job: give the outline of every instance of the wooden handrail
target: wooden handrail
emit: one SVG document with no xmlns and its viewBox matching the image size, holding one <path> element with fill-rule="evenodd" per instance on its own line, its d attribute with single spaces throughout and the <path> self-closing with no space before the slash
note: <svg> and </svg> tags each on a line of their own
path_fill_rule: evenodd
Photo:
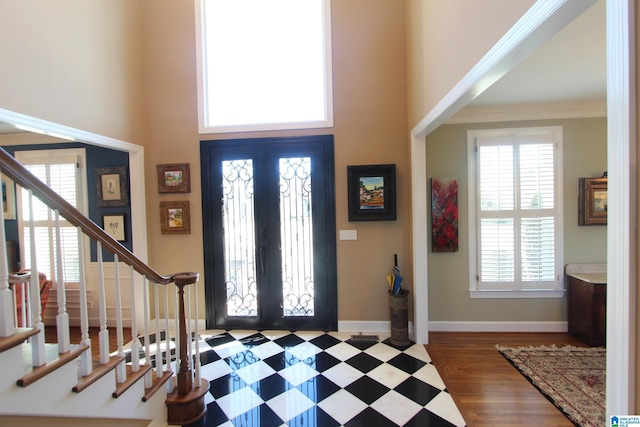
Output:
<svg viewBox="0 0 640 427">
<path fill-rule="evenodd" d="M 60 196 L 35 176 L 5 150 L 0 147 L 0 171 L 24 188 L 30 189 L 40 200 L 52 209 L 56 210 L 68 221 L 75 226 L 81 228 L 83 233 L 97 241 L 101 242 L 102 246 L 112 253 L 117 254 L 120 260 L 133 267 L 135 271 L 156 283 L 166 285 L 174 282 L 176 276 L 182 277 L 186 276 L 190 277 L 190 284 L 196 283 L 198 279 L 198 273 L 180 273 L 168 276 L 161 275 L 136 256 L 124 246 Z"/>
</svg>

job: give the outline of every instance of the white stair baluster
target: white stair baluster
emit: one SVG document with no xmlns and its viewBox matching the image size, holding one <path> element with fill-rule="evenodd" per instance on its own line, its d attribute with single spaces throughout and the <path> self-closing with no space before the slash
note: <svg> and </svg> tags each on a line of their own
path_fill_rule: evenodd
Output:
<svg viewBox="0 0 640 427">
<path fill-rule="evenodd" d="M 199 319 L 198 302 L 197 282 L 192 286 L 194 287 L 193 292 L 189 292 L 194 295 L 194 304 L 195 310 L 194 317 L 194 321 L 195 347 L 195 351 L 196 355 L 195 360 L 195 368 L 194 366 L 195 376 L 194 387 L 199 387 L 201 382 L 201 372 L 200 374 L 201 363 L 199 355 L 200 352 L 199 347 L 200 347 L 199 342 L 200 341 L 198 319 Z M 189 288 L 191 289 L 191 285 Z"/>
<path fill-rule="evenodd" d="M 131 347 L 131 354 L 132 372 L 137 372 L 140 368 L 139 352 L 140 348 L 139 346 L 139 342 L 137 338 L 138 334 L 138 329 L 136 313 L 136 307 L 137 303 L 135 295 L 134 276 L 135 272 L 134 271 L 133 266 L 130 266 L 130 279 L 131 301 L 131 317 L 132 321 L 131 326 L 131 334 L 132 338 Z"/>
<path fill-rule="evenodd" d="M 156 346 L 155 357 L 155 370 L 157 378 L 161 378 L 163 374 L 162 363 L 161 338 L 160 328 L 159 307 L 159 284 L 155 283 L 154 285 L 155 297 L 155 338 L 156 336 L 155 342 Z M 167 331 L 165 334 L 169 332 Z"/>
<path fill-rule="evenodd" d="M 119 259 L 117 254 L 114 254 L 115 284 L 116 323 L 116 330 L 117 352 L 119 357 L 125 357 L 124 349 L 123 336 L 122 306 L 121 297 L 121 286 L 119 270 Z M 119 363 L 116 370 L 117 382 L 122 384 L 126 379 L 126 364 L 124 360 L 120 363 Z"/>
<path fill-rule="evenodd" d="M 150 319 L 149 306 L 150 301 L 149 294 L 149 287 L 150 283 L 146 277 L 143 277 L 143 303 L 144 329 L 143 333 L 144 339 L 144 343 L 145 365 L 152 366 L 151 362 L 150 339 L 150 328 L 149 323 Z M 145 388 L 151 387 L 152 383 L 152 374 L 150 369 L 145 375 Z M 135 340 L 138 338 L 134 337 L 132 338 Z"/>
<path fill-rule="evenodd" d="M 91 374 L 93 370 L 91 346 L 91 339 L 89 333 L 88 311 L 87 288 L 84 257 L 82 255 L 79 260 L 80 294 L 80 310 L 81 344 L 86 344 L 90 348 L 81 354 L 80 361 L 80 365 L 81 375 L 84 376 Z M 85 238 L 80 227 L 78 227 L 79 233 L 78 237 L 79 253 L 84 254 Z"/>
<path fill-rule="evenodd" d="M 30 220 L 29 222 L 30 232 L 31 272 L 30 285 L 29 311 L 31 319 L 31 325 L 36 328 L 40 329 L 40 332 L 32 337 L 31 341 L 32 351 L 32 363 L 34 367 L 41 366 L 46 363 L 44 325 L 41 318 L 40 297 L 40 291 L 39 276 L 37 268 L 37 262 L 35 236 L 35 223 L 33 207 L 33 198 L 32 191 L 29 189 L 29 214 Z"/>
<path fill-rule="evenodd" d="M 70 342 L 69 317 L 66 308 L 66 290 L 63 271 L 63 262 L 60 220 L 59 212 L 56 209 L 55 213 L 56 235 L 56 280 L 55 278 L 57 294 L 58 313 L 56 317 L 57 334 L 59 353 L 65 353 L 70 351 Z"/>
<path fill-rule="evenodd" d="M 9 274 L 6 250 L 6 245 L 0 246 L 0 311 L 2 314 L 0 321 L 0 337 L 7 337 L 14 334 L 16 321 L 15 297 L 9 286 Z M 6 241 L 4 222 L 4 213 L 2 209 L 0 212 L 0 236 L 5 243 Z"/>
<path fill-rule="evenodd" d="M 104 280 L 104 270 L 102 249 L 102 245 L 98 240 L 97 245 L 98 277 L 99 312 L 99 322 L 100 326 L 99 337 L 100 361 L 101 364 L 107 364 L 110 358 L 109 353 L 109 331 L 107 325 L 106 300 L 106 294 Z"/>
</svg>

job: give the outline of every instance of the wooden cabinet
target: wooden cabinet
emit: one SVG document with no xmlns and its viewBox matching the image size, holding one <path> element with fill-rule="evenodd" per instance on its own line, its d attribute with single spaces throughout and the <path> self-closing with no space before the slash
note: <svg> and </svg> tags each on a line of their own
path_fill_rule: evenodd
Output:
<svg viewBox="0 0 640 427">
<path fill-rule="evenodd" d="M 600 281 L 591 281 L 581 280 L 579 277 L 567 276 L 568 280 L 568 329 L 569 333 L 577 337 L 590 346 L 605 346 L 606 342 L 606 282 Z"/>
</svg>

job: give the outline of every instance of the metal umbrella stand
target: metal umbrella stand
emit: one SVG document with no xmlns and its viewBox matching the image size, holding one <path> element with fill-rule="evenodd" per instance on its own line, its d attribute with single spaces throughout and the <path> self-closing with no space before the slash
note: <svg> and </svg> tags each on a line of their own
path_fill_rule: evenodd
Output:
<svg viewBox="0 0 640 427">
<path fill-rule="evenodd" d="M 399 346 L 407 346 L 413 343 L 409 340 L 408 327 L 408 299 L 409 291 L 402 288 L 401 286 L 403 279 L 400 275 L 397 262 L 397 254 L 394 254 L 394 266 L 393 273 L 387 276 L 390 287 L 389 293 L 390 297 L 391 323 L 391 335 L 389 340 L 392 345 Z"/>
</svg>

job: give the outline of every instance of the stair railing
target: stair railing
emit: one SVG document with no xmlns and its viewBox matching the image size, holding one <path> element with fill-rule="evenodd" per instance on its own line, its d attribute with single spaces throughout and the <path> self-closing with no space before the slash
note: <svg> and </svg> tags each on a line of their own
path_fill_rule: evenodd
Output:
<svg viewBox="0 0 640 427">
<path fill-rule="evenodd" d="M 28 203 L 32 206 L 32 197 L 36 197 L 53 210 L 58 228 L 61 216 L 80 230 L 79 244 L 80 254 L 84 253 L 83 234 L 96 241 L 98 258 L 99 336 L 100 364 L 110 363 L 109 335 L 107 316 L 102 248 L 114 255 L 114 283 L 117 343 L 116 355 L 119 361 L 116 370 L 117 383 L 124 383 L 127 373 L 124 360 L 123 322 L 121 301 L 122 293 L 119 263 L 128 265 L 131 284 L 131 330 L 133 339 L 131 345 L 131 373 L 140 370 L 140 353 L 144 354 L 146 365 L 150 365 L 155 358 L 155 378 L 162 378 L 170 371 L 176 372 L 178 396 L 188 395 L 197 389 L 196 395 L 204 395 L 203 387 L 209 388 L 200 377 L 199 357 L 193 357 L 191 341 L 195 341 L 195 351 L 198 355 L 197 292 L 193 292 L 196 311 L 195 316 L 191 317 L 191 288 L 197 284 L 199 274 L 192 272 L 186 272 L 163 276 L 149 266 L 36 177 L 26 168 L 0 147 L 0 171 L 29 193 Z M 39 298 L 39 288 L 33 224 L 31 220 L 31 268 L 34 273 L 30 275 L 29 292 L 22 292 L 27 296 L 31 319 L 30 326 L 40 329 L 39 333 L 31 337 L 33 366 L 41 366 L 46 363 L 44 351 L 45 337 Z M 18 280 L 9 274 L 5 244 L 0 247 L 0 337 L 10 337 L 16 332 L 16 301 L 9 282 Z M 59 352 L 68 352 L 70 347 L 69 330 L 69 316 L 67 312 L 60 237 L 57 231 L 57 261 L 55 279 L 57 291 L 58 311 L 56 318 Z M 91 340 L 89 336 L 88 307 L 85 265 L 81 255 L 80 264 L 80 317 L 81 343 L 90 349 L 82 353 L 80 367 L 83 376 L 91 374 L 93 364 L 91 360 Z M 176 368 L 172 369 L 169 309 L 170 292 L 167 284 L 175 284 L 173 295 L 175 303 L 175 349 L 177 353 Z M 150 317 L 148 284 L 153 285 L 155 298 L 155 352 L 151 351 Z M 144 349 L 139 345 L 136 312 L 141 307 L 143 311 Z M 136 273 L 143 277 L 143 301 L 137 301 L 134 278 Z M 172 411 L 168 400 L 170 423 L 174 424 L 189 421 L 181 419 L 181 409 Z M 165 325 L 160 324 L 160 299 L 164 299 Z M 0 209 L 0 238 L 5 239 L 3 213 Z M 145 388 L 151 387 L 153 380 L 149 371 L 145 376 Z M 167 392 L 173 392 L 172 381 L 168 381 Z M 196 402 L 197 412 L 204 405 Z M 184 407 L 183 397 L 177 406 Z M 163 326 L 165 335 L 163 340 L 161 334 Z M 191 416 L 194 408 L 188 408 Z M 160 297 L 161 288 L 164 295 Z"/>
</svg>

